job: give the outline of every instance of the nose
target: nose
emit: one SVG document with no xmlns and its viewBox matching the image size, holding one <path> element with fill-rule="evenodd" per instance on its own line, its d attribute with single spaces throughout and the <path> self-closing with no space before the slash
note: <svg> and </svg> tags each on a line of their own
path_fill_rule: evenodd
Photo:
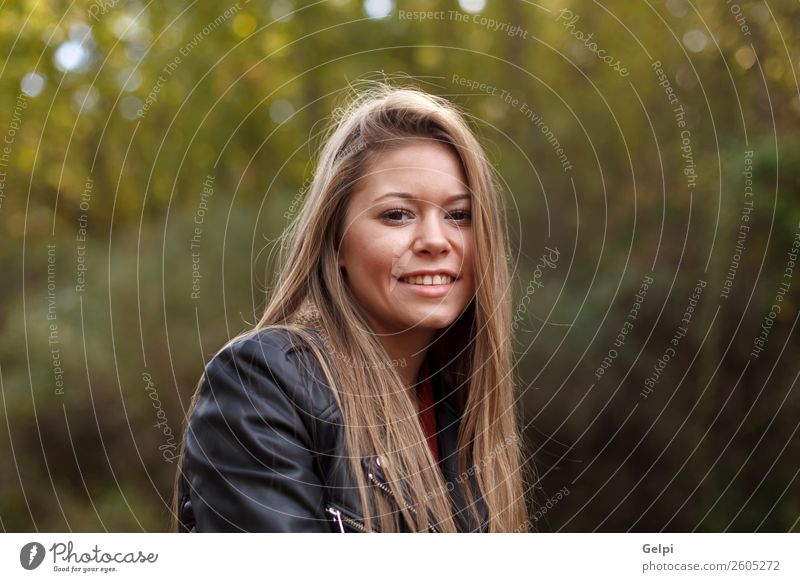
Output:
<svg viewBox="0 0 800 582">
<path fill-rule="evenodd" d="M 424 219 L 420 221 L 417 227 L 413 248 L 415 254 L 421 254 L 440 255 L 449 252 L 452 247 L 443 219 L 439 218 L 440 211 L 429 212 Z"/>
</svg>

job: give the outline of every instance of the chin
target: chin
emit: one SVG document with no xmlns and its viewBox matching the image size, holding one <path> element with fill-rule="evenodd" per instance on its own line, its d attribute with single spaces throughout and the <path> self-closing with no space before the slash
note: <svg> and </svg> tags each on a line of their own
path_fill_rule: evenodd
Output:
<svg viewBox="0 0 800 582">
<path fill-rule="evenodd" d="M 409 326 L 424 329 L 437 330 L 445 328 L 452 324 L 457 318 L 457 314 L 448 314 L 430 313 L 428 314 L 421 314 L 409 322 Z"/>
</svg>

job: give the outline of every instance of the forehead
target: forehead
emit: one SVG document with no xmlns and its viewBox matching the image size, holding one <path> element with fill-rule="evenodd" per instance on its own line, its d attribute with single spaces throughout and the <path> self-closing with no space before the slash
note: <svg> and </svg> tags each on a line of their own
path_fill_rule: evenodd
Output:
<svg viewBox="0 0 800 582">
<path fill-rule="evenodd" d="M 470 193 L 460 160 L 451 147 L 433 140 L 414 140 L 405 145 L 380 153 L 366 166 L 364 173 L 353 191 L 354 202 L 369 203 L 375 202 L 378 198 L 385 199 L 385 193 L 398 192 L 409 194 L 406 198 L 426 200 L 437 203 L 444 203 L 454 195 Z"/>
</svg>

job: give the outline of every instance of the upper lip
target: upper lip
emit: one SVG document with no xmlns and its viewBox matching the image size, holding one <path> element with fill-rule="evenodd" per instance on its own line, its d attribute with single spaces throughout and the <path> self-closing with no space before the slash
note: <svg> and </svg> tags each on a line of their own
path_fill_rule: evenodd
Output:
<svg viewBox="0 0 800 582">
<path fill-rule="evenodd" d="M 424 276 L 447 275 L 455 279 L 459 278 L 458 274 L 454 271 L 447 269 L 439 269 L 437 270 L 425 270 L 413 271 L 399 276 L 398 279 L 420 276 Z"/>
</svg>

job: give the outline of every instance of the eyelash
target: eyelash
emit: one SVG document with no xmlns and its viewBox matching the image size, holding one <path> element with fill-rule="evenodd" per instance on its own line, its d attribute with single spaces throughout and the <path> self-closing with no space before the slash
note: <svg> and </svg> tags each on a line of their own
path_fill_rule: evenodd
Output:
<svg viewBox="0 0 800 582">
<path fill-rule="evenodd" d="M 391 222 L 400 222 L 397 220 L 389 218 L 389 214 L 390 215 L 397 213 L 405 214 L 407 215 L 412 213 L 408 210 L 403 208 L 395 208 L 387 210 L 380 217 Z M 464 222 L 471 220 L 471 212 L 467 210 L 461 209 L 457 209 L 447 214 L 451 216 L 454 214 L 461 214 L 465 217 L 456 220 Z"/>
</svg>

